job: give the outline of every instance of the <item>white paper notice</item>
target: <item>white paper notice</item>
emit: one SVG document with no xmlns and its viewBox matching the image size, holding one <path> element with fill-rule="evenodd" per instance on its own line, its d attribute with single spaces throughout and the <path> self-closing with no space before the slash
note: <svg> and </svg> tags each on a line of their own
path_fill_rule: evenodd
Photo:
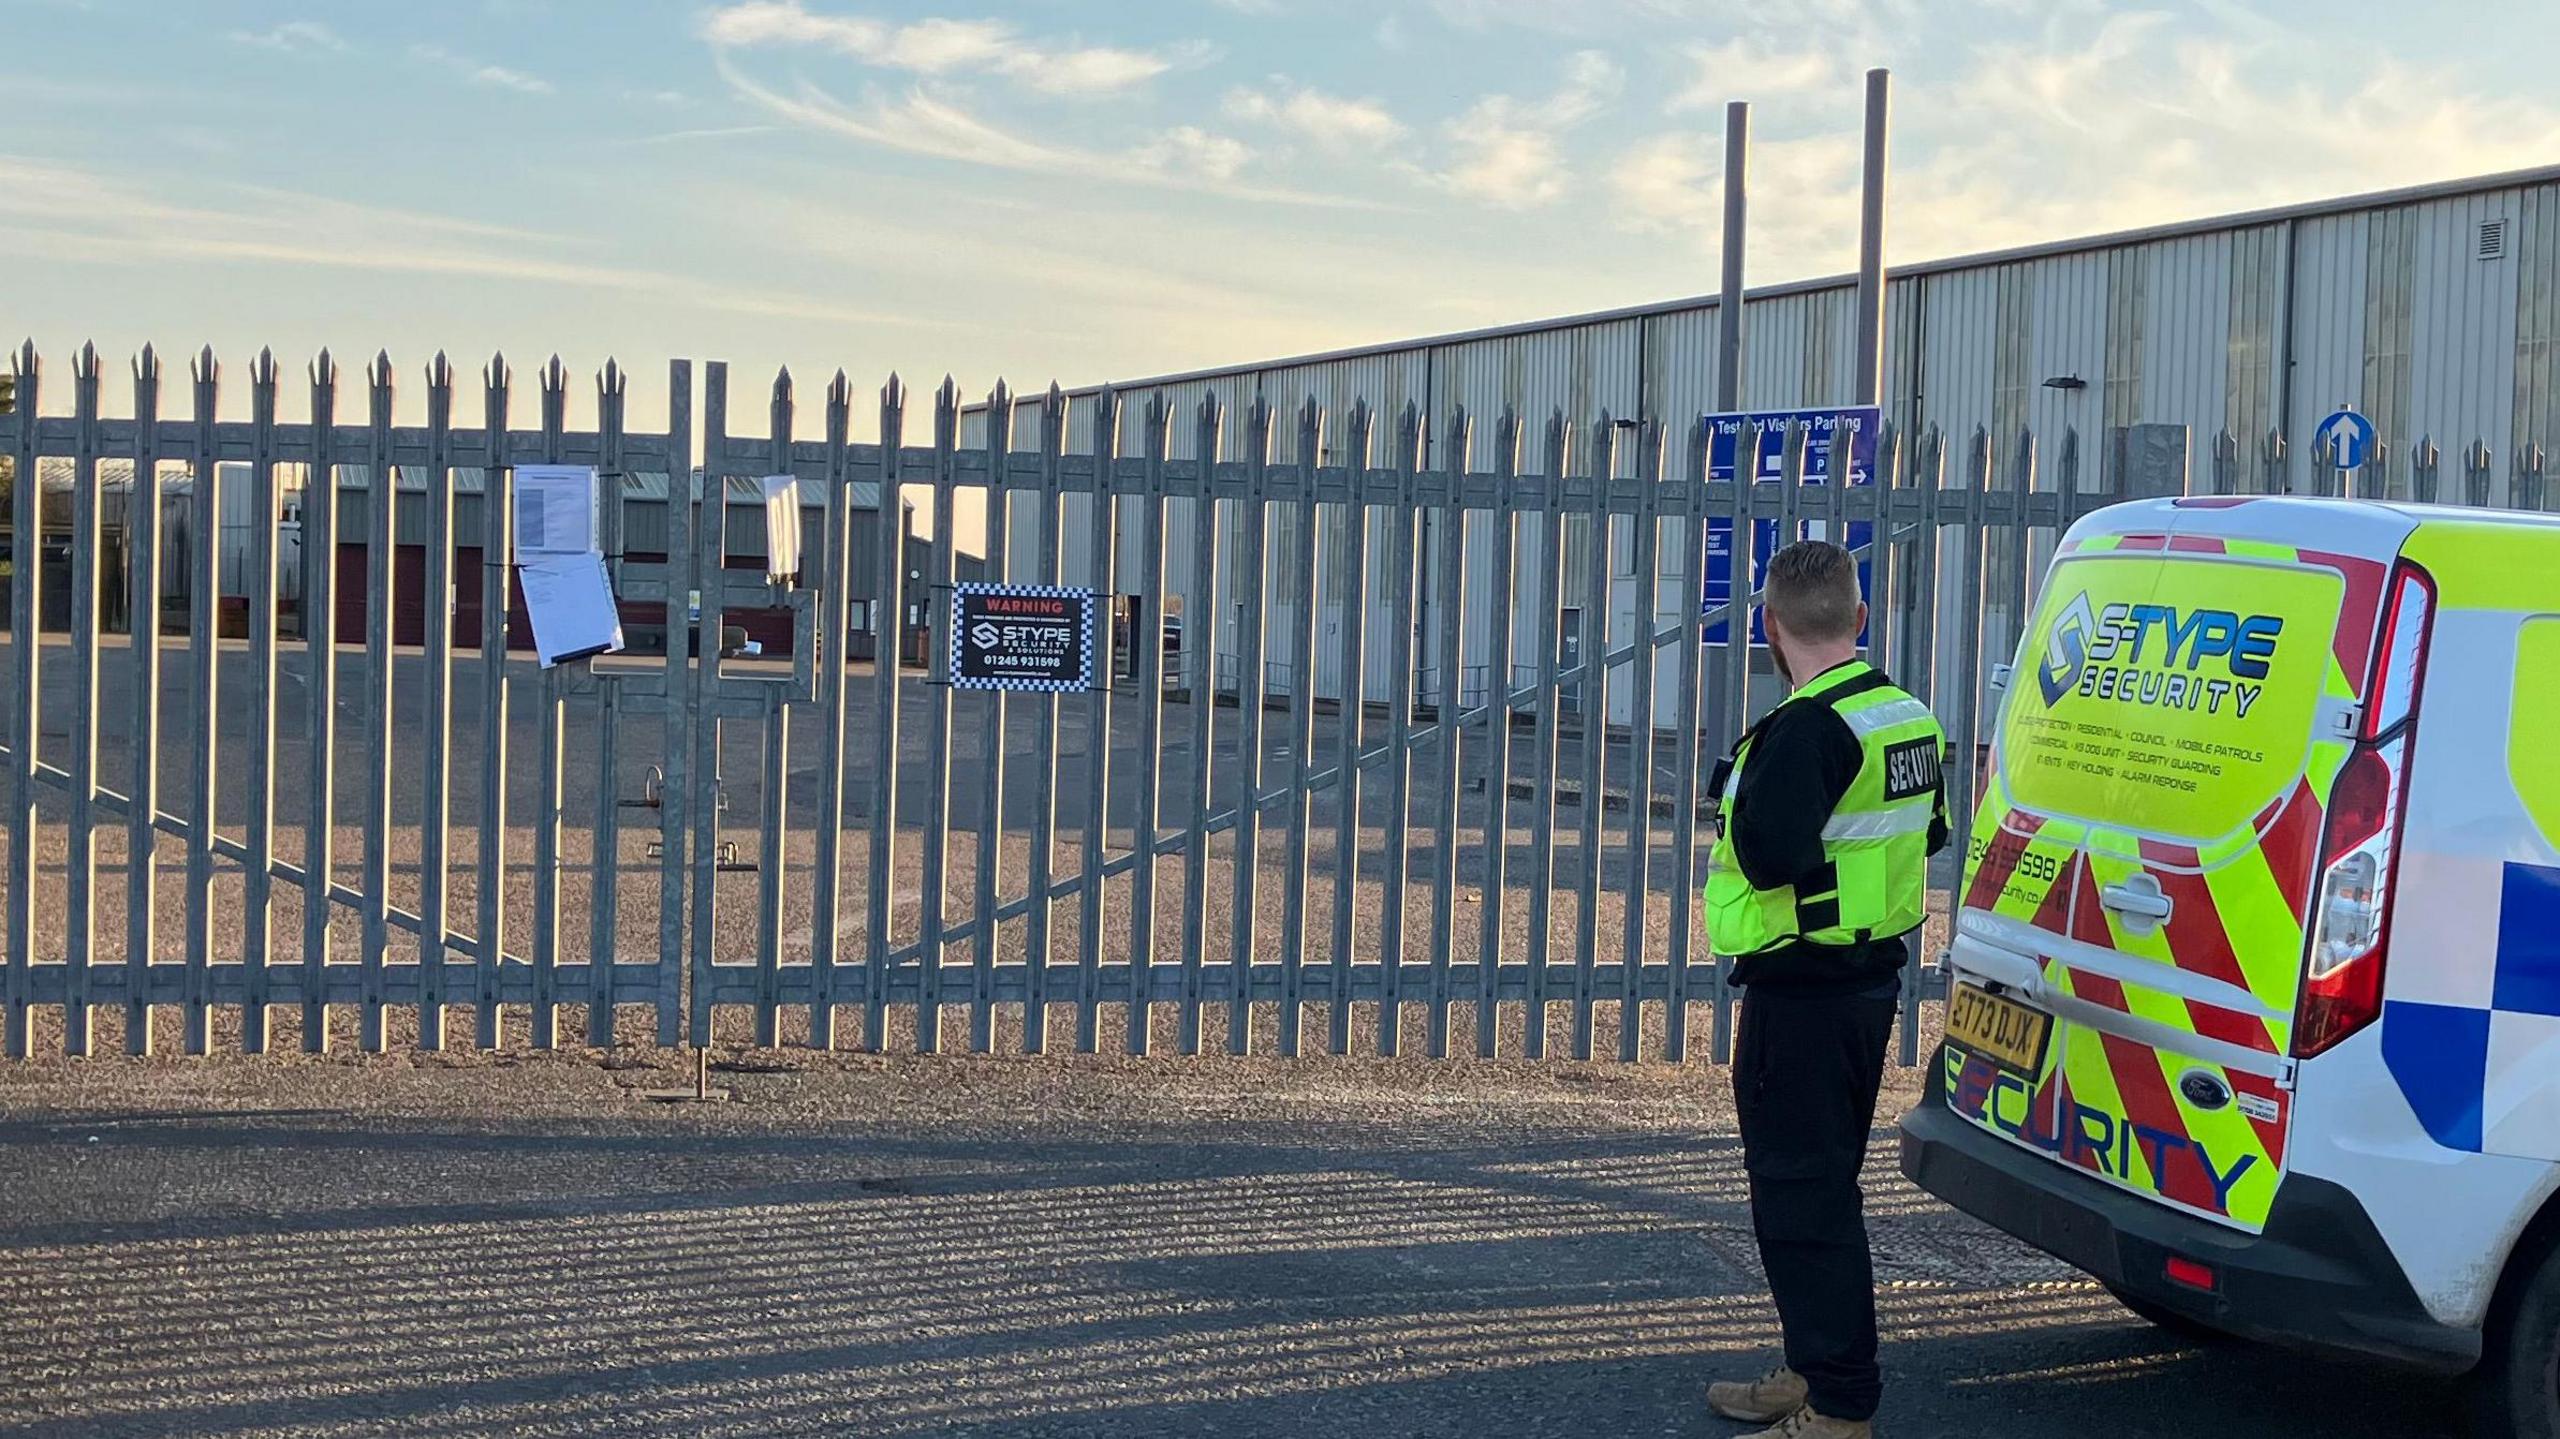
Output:
<svg viewBox="0 0 2560 1439">
<path fill-rule="evenodd" d="M 573 555 L 529 557 L 518 566 L 541 666 L 548 668 L 568 660 L 622 651 L 624 639 L 608 573 L 601 555 L 587 552 Z"/>
<path fill-rule="evenodd" d="M 597 550 L 598 472 L 593 466 L 547 465 L 518 465 L 514 470 L 514 532 L 516 556 L 522 564 L 543 555 L 578 556 Z"/>
<path fill-rule="evenodd" d="M 765 476 L 761 481 L 766 512 L 768 577 L 779 579 L 798 572 L 802 541 L 798 480 L 792 475 Z"/>
</svg>

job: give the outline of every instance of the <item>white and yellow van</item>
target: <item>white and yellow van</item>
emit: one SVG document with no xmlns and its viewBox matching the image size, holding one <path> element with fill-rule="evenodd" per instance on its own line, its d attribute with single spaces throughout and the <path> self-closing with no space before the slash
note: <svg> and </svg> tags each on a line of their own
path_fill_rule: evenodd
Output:
<svg viewBox="0 0 2560 1439">
<path fill-rule="evenodd" d="M 2474 1373 L 2488 1433 L 2560 1435 L 2560 553 L 2560 520 L 2490 511 L 2276 497 L 2149 500 L 2094 512 L 2063 538 L 2015 664 L 2000 680 L 1999 716 L 1953 924 L 1947 1037 L 1902 1135 L 1903 1172 L 1927 1191 L 2096 1275 L 2142 1316 L 2167 1325 Z"/>
</svg>

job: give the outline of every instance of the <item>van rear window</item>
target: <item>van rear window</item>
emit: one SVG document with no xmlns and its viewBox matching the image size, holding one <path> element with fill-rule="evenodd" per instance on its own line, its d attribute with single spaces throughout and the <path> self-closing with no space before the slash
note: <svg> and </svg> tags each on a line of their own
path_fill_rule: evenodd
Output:
<svg viewBox="0 0 2560 1439">
<path fill-rule="evenodd" d="M 2013 801 L 2028 810 L 2200 843 L 2234 833 L 2291 790 L 2305 772 L 2322 693 L 2348 690 L 2333 658 L 2333 638 L 2343 597 L 2343 580 L 2331 570 L 2253 559 L 2117 550 L 2068 557 L 2054 567 L 2002 715 L 2002 765 Z"/>
</svg>

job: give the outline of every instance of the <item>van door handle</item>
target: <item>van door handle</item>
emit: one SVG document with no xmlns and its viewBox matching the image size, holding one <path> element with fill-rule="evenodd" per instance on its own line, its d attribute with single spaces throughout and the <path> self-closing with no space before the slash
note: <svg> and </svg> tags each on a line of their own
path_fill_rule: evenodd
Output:
<svg viewBox="0 0 2560 1439">
<path fill-rule="evenodd" d="M 2107 885 L 2101 888 L 2101 901 L 2104 907 L 2126 918 L 2149 922 L 2143 928 L 2165 922 L 2171 917 L 2174 907 L 2172 899 L 2162 892 L 2156 879 L 2144 873 L 2127 882 Z"/>
</svg>

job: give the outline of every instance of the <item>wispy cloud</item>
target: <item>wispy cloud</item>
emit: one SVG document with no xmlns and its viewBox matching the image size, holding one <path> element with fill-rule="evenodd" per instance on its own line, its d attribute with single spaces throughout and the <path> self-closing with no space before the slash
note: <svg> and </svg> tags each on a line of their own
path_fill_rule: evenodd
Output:
<svg viewBox="0 0 2560 1439">
<path fill-rule="evenodd" d="M 1226 95 L 1222 106 L 1227 115 L 1240 121 L 1272 126 L 1333 150 L 1389 144 L 1404 137 L 1405 127 L 1383 104 L 1371 99 L 1336 96 L 1310 87 L 1277 86 L 1267 90 L 1239 88 Z"/>
<path fill-rule="evenodd" d="M 910 323 L 897 316 L 840 307 L 818 297 L 728 286 L 641 267 L 626 267 L 578 257 L 594 247 L 588 240 L 255 186 L 202 186 L 174 177 L 112 177 L 69 166 L 0 155 L 0 231 L 12 252 L 66 264 L 166 263 L 272 265 L 573 286 L 633 294 L 705 311 L 798 318 L 820 315 L 847 323 Z M 202 197 L 190 202 L 169 197 L 190 190 Z"/>
<path fill-rule="evenodd" d="M 898 24 L 865 17 L 808 11 L 798 0 L 745 0 L 706 12 L 699 27 L 702 37 L 718 48 L 797 47 L 831 51 L 870 66 L 932 76 L 985 72 L 1005 76 L 1035 91 L 1069 98 L 1122 94 L 1173 68 L 1176 60 L 1158 53 L 1106 46 L 1059 46 L 1027 40 L 1010 24 L 1001 20 L 933 18 Z"/>
<path fill-rule="evenodd" d="M 484 64 L 454 53 L 439 45 L 422 43 L 411 46 L 409 52 L 413 59 L 445 69 L 470 84 L 530 95 L 549 95 L 555 88 L 550 81 L 523 71 L 494 64 Z"/>
<path fill-rule="evenodd" d="M 1230 181 L 1251 157 L 1251 151 L 1239 141 L 1191 126 L 1183 126 L 1164 132 L 1131 153 L 1132 162 L 1160 173 L 1195 174 L 1214 181 Z"/>
<path fill-rule="evenodd" d="M 1672 114 L 1720 108 L 1730 100 L 1747 98 L 1757 102 L 1830 102 L 1835 106 L 1855 105 L 1862 94 L 1840 52 L 1833 49 L 1791 49 L 1761 40 L 1740 38 L 1716 44 L 1690 46 L 1683 52 L 1690 76 L 1665 104 L 1665 111 Z"/>
<path fill-rule="evenodd" d="M 263 31 L 234 30 L 229 38 L 237 44 L 288 54 L 308 56 L 348 52 L 350 46 L 327 25 L 313 20 L 294 20 L 281 23 Z"/>
<path fill-rule="evenodd" d="M 768 125 L 738 125 L 740 126 L 708 127 L 662 133 L 641 137 L 628 143 L 643 145 L 660 145 L 743 138 L 774 133 L 776 128 Z"/>
<path fill-rule="evenodd" d="M 2380 59 L 2344 90 L 2298 73 L 2302 37 L 2257 19 L 2203 29 L 2165 15 L 2077 10 L 2048 17 L 2035 32 L 1984 41 L 1953 71 L 1906 80 L 1899 96 L 1892 221 L 1895 250 L 1910 256 L 1946 256 L 2442 178 L 2538 165 L 2560 150 L 2560 105 L 2536 96 L 2483 94 L 2451 73 Z M 1852 262 L 1859 166 L 1854 77 L 1816 53 L 1738 44 L 1691 52 L 1702 82 L 1672 104 L 1691 111 L 1731 93 L 1771 97 L 1783 124 L 1752 147 L 1752 252 L 1781 259 L 1754 272 L 1772 278 L 1838 271 Z M 1710 129 L 1679 129 L 1635 140 L 1609 164 L 1607 179 L 1617 226 L 1641 234 L 1687 237 L 1700 252 L 1713 249 L 1720 228 L 1722 135 Z"/>
<path fill-rule="evenodd" d="M 1448 192 L 1501 209 L 1527 209 L 1552 203 L 1570 191 L 1563 135 L 1591 118 L 1616 95 L 1623 82 L 1623 72 L 1605 54 L 1584 50 L 1569 57 L 1559 87 L 1546 97 L 1530 101 L 1507 95 L 1488 95 L 1443 128 L 1454 159 L 1431 178 Z"/>
<path fill-rule="evenodd" d="M 884 148 L 996 169 L 1093 178 L 1121 183 L 1196 189 L 1236 199 L 1331 207 L 1380 208 L 1361 201 L 1248 183 L 1236 178 L 1250 154 L 1238 141 L 1216 137 L 1195 127 L 1181 127 L 1150 138 L 1129 150 L 1104 150 L 1033 138 L 1003 128 L 966 109 L 954 98 L 920 86 L 898 100 L 872 95 L 861 109 L 847 105 L 823 89 L 804 81 L 786 95 L 741 72 L 724 55 L 715 57 L 716 68 L 736 94 L 795 126 Z"/>
</svg>

